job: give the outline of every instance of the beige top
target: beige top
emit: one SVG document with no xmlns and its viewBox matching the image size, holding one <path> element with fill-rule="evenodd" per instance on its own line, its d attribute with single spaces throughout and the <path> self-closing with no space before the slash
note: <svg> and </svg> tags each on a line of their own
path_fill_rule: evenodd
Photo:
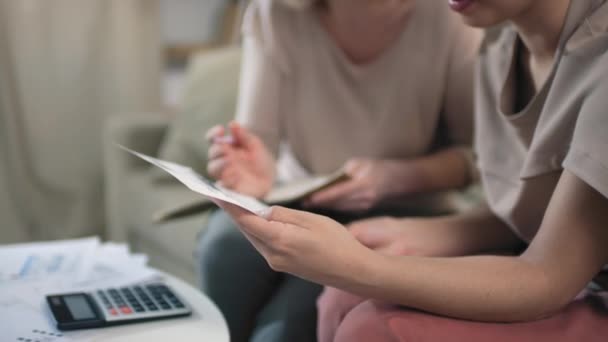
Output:
<svg viewBox="0 0 608 342">
<path fill-rule="evenodd" d="M 525 241 L 531 241 L 539 228 L 550 199 L 563 169 L 569 170 L 608 198 L 608 84 L 608 4 L 603 0 L 573 0 L 571 5 L 561 37 L 560 46 L 552 72 L 543 87 L 521 112 L 515 112 L 515 51 L 520 41 L 513 28 L 508 26 L 494 43 L 485 42 L 482 47 L 477 85 L 476 110 L 476 149 L 487 198 L 493 211 L 512 227 Z"/>
<path fill-rule="evenodd" d="M 292 10 L 273 0 L 254 0 L 246 13 L 244 24 L 245 54 L 237 119 L 261 136 L 273 151 L 277 152 L 281 142 L 286 143 L 298 164 L 310 173 L 330 173 L 339 168 L 351 157 L 410 158 L 427 154 L 436 146 L 440 137 L 448 144 L 467 146 L 472 139 L 471 127 L 472 115 L 472 71 L 481 38 L 481 32 L 464 26 L 443 1 L 418 1 L 399 40 L 378 59 L 370 64 L 354 65 L 334 43 L 313 10 Z M 439 127 L 445 127 L 444 134 L 439 135 Z"/>
</svg>

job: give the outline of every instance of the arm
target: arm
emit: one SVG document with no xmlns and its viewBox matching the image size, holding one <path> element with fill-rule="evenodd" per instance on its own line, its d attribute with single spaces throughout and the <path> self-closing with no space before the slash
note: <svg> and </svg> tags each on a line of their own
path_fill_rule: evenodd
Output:
<svg viewBox="0 0 608 342">
<path fill-rule="evenodd" d="M 489 208 L 484 206 L 461 214 L 449 216 L 432 218 L 393 218 L 387 217 L 373 218 L 357 221 L 349 225 L 349 232 L 362 244 L 374 250 L 390 255 L 431 256 L 439 256 L 446 257 L 472 255 L 486 253 L 502 253 L 513 254 L 523 249 L 524 244 L 505 223 L 496 217 Z"/>
<path fill-rule="evenodd" d="M 265 51 L 258 37 L 247 36 L 244 40 L 243 57 L 236 117 L 237 121 L 260 137 L 273 156 L 277 156 L 280 140 L 280 106 L 282 73 L 277 67 L 272 59 Z"/>
<path fill-rule="evenodd" d="M 575 297 L 608 261 L 608 229 L 604 226 L 608 219 L 608 199 L 568 171 L 564 171 L 537 235 L 527 250 L 519 257 L 495 256 L 479 256 L 448 258 L 406 257 L 387 256 L 373 251 L 360 244 L 336 222 L 326 217 L 282 208 L 275 208 L 265 214 L 265 219 L 224 203 L 219 204 L 231 214 L 242 229 L 274 269 L 289 273 L 364 296 L 381 299 L 430 312 L 465 319 L 506 322 L 532 320 L 546 316 L 561 308 Z"/>
<path fill-rule="evenodd" d="M 385 202 L 407 197 L 415 194 L 442 191 L 461 187 L 469 183 L 469 164 L 462 148 L 449 148 L 430 155 L 409 160 L 399 160 L 353 159 L 346 163 L 344 169 L 349 178 L 327 188 L 314 193 L 306 200 L 305 205 L 347 211 L 364 211 Z"/>
<path fill-rule="evenodd" d="M 336 285 L 357 293 L 394 302 L 432 312 L 460 318 L 487 321 L 516 321 L 537 319 L 548 315 L 559 309 L 572 300 L 608 261 L 608 229 L 604 226 L 608 219 L 608 200 L 571 173 L 565 171 L 556 190 L 538 234 L 527 250 L 519 257 L 481 256 L 457 258 L 423 258 L 411 257 L 399 258 L 370 254 L 362 262 L 359 276 Z"/>
<path fill-rule="evenodd" d="M 387 173 L 387 178 L 384 178 L 391 184 L 387 184 L 386 195 L 387 200 L 406 196 L 418 193 L 425 193 L 449 190 L 462 187 L 468 184 L 470 180 L 469 174 L 469 164 L 466 152 L 461 148 L 454 147 L 444 149 L 428 155 L 409 160 L 394 160 L 388 162 Z"/>
<path fill-rule="evenodd" d="M 210 175 L 221 182 L 225 187 L 260 198 L 270 190 L 276 178 L 275 162 L 281 136 L 280 131 L 280 107 L 281 91 L 287 71 L 285 66 L 277 61 L 281 54 L 278 48 L 272 48 L 275 44 L 265 28 L 269 25 L 270 17 L 262 15 L 258 4 L 254 3 L 248 8 L 243 27 L 245 33 L 236 119 L 243 126 L 233 123 L 229 126 L 231 138 L 226 138 L 226 129 L 222 126 L 211 128 L 206 137 L 213 142 L 208 152 L 209 161 L 207 168 Z"/>
</svg>

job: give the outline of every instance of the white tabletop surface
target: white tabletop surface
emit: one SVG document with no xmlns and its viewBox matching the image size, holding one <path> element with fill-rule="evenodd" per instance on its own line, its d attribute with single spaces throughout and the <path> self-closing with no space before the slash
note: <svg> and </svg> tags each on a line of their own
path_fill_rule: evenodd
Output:
<svg viewBox="0 0 608 342">
<path fill-rule="evenodd" d="M 229 334 L 226 322 L 217 307 L 204 295 L 197 289 L 170 275 L 164 274 L 165 282 L 185 301 L 190 305 L 193 311 L 192 316 L 187 317 L 118 326 L 105 328 L 95 329 L 93 334 L 87 334 L 86 341 L 122 342 L 120 341 L 138 342 L 173 341 L 186 342 L 190 341 L 203 342 L 229 342 Z M 74 331 L 74 336 L 67 332 L 65 336 L 79 340 L 78 333 Z"/>
</svg>

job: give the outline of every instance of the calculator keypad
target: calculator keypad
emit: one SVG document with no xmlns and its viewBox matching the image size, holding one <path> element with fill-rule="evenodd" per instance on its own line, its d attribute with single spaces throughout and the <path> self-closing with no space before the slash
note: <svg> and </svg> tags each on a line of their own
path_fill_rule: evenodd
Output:
<svg viewBox="0 0 608 342">
<path fill-rule="evenodd" d="M 143 284 L 130 287 L 114 288 L 103 290 L 99 290 L 94 293 L 100 307 L 105 311 L 105 315 L 108 320 L 135 319 L 139 317 L 152 317 L 169 315 L 177 313 L 182 313 L 190 311 L 182 301 L 177 297 L 173 291 L 163 284 Z"/>
</svg>

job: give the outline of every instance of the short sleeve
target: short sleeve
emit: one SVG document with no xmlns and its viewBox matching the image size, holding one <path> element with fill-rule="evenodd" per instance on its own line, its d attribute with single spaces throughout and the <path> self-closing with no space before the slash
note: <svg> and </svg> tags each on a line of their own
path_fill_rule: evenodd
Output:
<svg viewBox="0 0 608 342">
<path fill-rule="evenodd" d="M 563 163 L 563 167 L 574 174 L 603 195 L 608 198 L 608 81 L 608 72 L 605 66 L 608 61 L 608 53 L 596 65 L 600 74 L 594 73 L 597 80 L 592 88 L 592 92 L 583 101 L 579 114 L 568 153 Z"/>
</svg>

